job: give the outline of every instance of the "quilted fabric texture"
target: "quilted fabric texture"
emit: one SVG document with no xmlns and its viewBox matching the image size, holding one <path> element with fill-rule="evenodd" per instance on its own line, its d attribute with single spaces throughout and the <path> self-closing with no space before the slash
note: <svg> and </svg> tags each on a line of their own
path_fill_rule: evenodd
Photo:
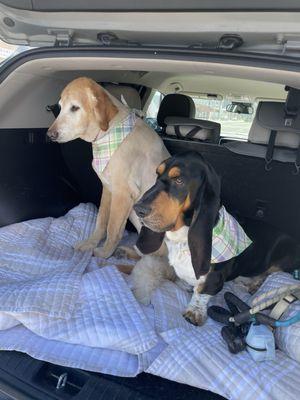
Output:
<svg viewBox="0 0 300 400">
<path fill-rule="evenodd" d="M 143 371 L 218 393 L 229 399 L 238 400 L 242 399 L 276 400 L 300 398 L 300 367 L 292 350 L 299 349 L 299 324 L 277 330 L 276 339 L 280 348 L 276 352 L 276 360 L 260 363 L 255 363 L 245 351 L 236 355 L 230 354 L 220 335 L 221 325 L 209 319 L 203 327 L 196 327 L 186 322 L 182 316 L 182 312 L 190 300 L 191 294 L 172 282 L 167 281 L 154 292 L 149 306 L 140 305 L 131 293 L 131 278 L 120 273 L 115 267 L 116 263 L 124 264 L 129 260 L 100 260 L 101 268 L 90 253 L 75 252 L 72 246 L 79 240 L 86 239 L 93 229 L 97 211 L 91 204 L 81 204 L 59 219 L 48 218 L 21 223 L 0 229 L 0 349 L 21 351 L 39 359 L 66 366 L 115 375 L 133 377 Z M 229 282 L 220 293 L 212 298 L 211 304 L 224 305 L 223 295 L 226 290 L 232 291 L 250 304 L 251 298 L 241 283 Z M 291 283 L 292 277 L 286 274 L 273 274 L 259 290 L 267 291 L 282 284 Z M 125 234 L 124 243 L 134 242 L 135 236 Z M 299 302 L 293 304 L 289 314 L 299 310 Z"/>
<path fill-rule="evenodd" d="M 300 323 L 296 323 L 287 327 L 280 327 L 276 329 L 275 334 L 276 346 L 277 344 L 278 348 L 300 363 Z M 273 274 L 267 278 L 263 284 L 256 293 L 253 299 L 261 294 L 280 287 L 283 285 L 292 285 L 296 282 L 291 275 L 283 272 L 279 272 Z M 281 318 L 283 320 L 289 319 L 296 314 L 300 312 L 300 301 L 296 301 L 290 305 Z"/>
</svg>

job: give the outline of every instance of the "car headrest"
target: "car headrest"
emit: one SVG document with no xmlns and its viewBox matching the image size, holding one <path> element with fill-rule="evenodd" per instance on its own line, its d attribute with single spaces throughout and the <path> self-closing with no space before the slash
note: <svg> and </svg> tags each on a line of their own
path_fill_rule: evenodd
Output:
<svg viewBox="0 0 300 400">
<path fill-rule="evenodd" d="M 130 86 L 120 85 L 110 84 L 106 84 L 104 87 L 109 93 L 123 103 L 124 99 L 125 101 L 127 106 L 132 109 L 141 110 L 142 106 L 141 103 L 141 99 L 139 94 L 137 90 Z"/>
<path fill-rule="evenodd" d="M 277 102 L 260 102 L 258 105 L 255 117 L 252 124 L 249 134 L 249 142 L 257 144 L 268 144 L 269 142 L 271 131 L 273 130 L 277 131 L 275 143 L 276 147 L 298 148 L 300 143 L 300 115 L 296 115 L 291 125 L 286 127 L 286 116 L 285 103 Z"/>
<path fill-rule="evenodd" d="M 166 128 L 165 132 L 166 134 L 175 136 L 179 138 L 196 139 L 203 141 L 207 141 L 213 143 L 219 143 L 221 125 L 218 123 L 205 120 L 188 118 L 176 117 L 167 117 L 165 120 Z"/>
<path fill-rule="evenodd" d="M 159 110 L 157 116 L 157 121 L 158 125 L 164 128 L 166 127 L 165 118 L 170 117 L 180 117 L 193 118 L 195 115 L 195 105 L 193 100 L 191 97 L 181 94 L 167 94 L 163 99 L 160 105 Z"/>
</svg>

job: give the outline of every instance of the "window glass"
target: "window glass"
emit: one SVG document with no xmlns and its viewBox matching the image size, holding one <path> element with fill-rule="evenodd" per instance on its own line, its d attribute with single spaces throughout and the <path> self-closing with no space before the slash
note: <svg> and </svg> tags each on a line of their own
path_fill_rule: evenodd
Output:
<svg viewBox="0 0 300 400">
<path fill-rule="evenodd" d="M 150 102 L 146 112 L 146 116 L 145 120 L 154 130 L 159 131 L 159 128 L 157 124 L 157 116 L 160 105 L 161 102 L 164 96 L 163 94 L 158 91 L 155 91 L 153 96 Z"/>
<path fill-rule="evenodd" d="M 218 96 L 211 98 L 205 97 L 202 95 L 188 94 L 194 99 L 196 109 L 195 118 L 213 121 L 221 124 L 221 136 L 240 139 L 247 139 L 249 134 L 250 128 L 255 115 L 257 104 L 253 99 L 249 99 L 249 97 L 239 98 L 238 99 L 231 96 L 224 97 Z M 228 107 L 234 103 L 250 104 L 248 110 L 249 114 L 240 113 L 227 111 Z"/>
<path fill-rule="evenodd" d="M 163 94 L 158 91 L 155 91 L 147 110 L 146 115 L 147 118 L 154 118 L 156 119 L 158 112 L 160 104 L 164 96 L 163 95 Z"/>
</svg>

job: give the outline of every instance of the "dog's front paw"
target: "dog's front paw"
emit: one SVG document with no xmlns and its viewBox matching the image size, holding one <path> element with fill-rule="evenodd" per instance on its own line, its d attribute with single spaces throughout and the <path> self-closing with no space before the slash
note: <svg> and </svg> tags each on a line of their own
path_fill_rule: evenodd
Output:
<svg viewBox="0 0 300 400">
<path fill-rule="evenodd" d="M 97 245 L 98 243 L 99 242 L 90 238 L 83 241 L 79 242 L 74 245 L 74 249 L 77 250 L 84 252 L 85 251 L 93 250 Z"/>
<path fill-rule="evenodd" d="M 192 308 L 187 308 L 183 314 L 183 316 L 187 321 L 196 326 L 200 326 L 204 324 L 207 318 L 207 315 L 203 308 L 195 307 L 190 307 Z"/>
</svg>

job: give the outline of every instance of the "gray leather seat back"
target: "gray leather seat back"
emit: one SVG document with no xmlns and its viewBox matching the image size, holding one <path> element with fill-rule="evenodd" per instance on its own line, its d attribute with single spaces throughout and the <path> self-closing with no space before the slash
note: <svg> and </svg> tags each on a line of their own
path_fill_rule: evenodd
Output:
<svg viewBox="0 0 300 400">
<path fill-rule="evenodd" d="M 285 103 L 277 102 L 260 102 L 258 106 L 256 114 L 249 133 L 249 137 L 248 141 L 251 143 L 262 144 L 268 144 L 270 138 L 271 130 L 276 130 L 277 132 L 275 143 L 275 147 L 283 147 L 295 149 L 299 147 L 300 141 L 300 115 L 297 115 L 292 126 L 285 126 Z"/>
<path fill-rule="evenodd" d="M 260 102 L 257 108 L 256 114 L 251 127 L 249 134 L 248 142 L 242 142 L 234 141 L 223 144 L 225 147 L 235 153 L 260 158 L 266 158 L 268 146 L 270 140 L 271 132 L 276 130 L 276 134 L 272 159 L 276 161 L 295 163 L 297 158 L 297 154 L 300 144 L 300 115 L 296 115 L 291 125 L 286 125 L 286 120 L 285 103 L 277 102 Z"/>
</svg>

